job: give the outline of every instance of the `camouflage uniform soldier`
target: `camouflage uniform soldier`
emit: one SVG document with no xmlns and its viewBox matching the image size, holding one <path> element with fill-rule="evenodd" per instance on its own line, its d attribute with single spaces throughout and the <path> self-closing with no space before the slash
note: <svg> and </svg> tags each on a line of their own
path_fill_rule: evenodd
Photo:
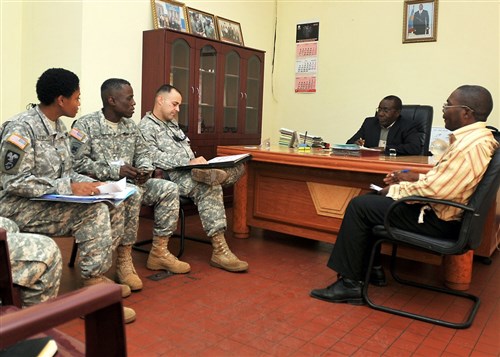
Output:
<svg viewBox="0 0 500 357">
<path fill-rule="evenodd" d="M 42 235 L 25 233 L 19 233 L 19 229 L 15 222 L 0 216 L 0 228 L 7 230 L 7 240 L 11 265 L 13 283 L 21 288 L 21 298 L 23 306 L 30 306 L 47 300 L 57 296 L 60 284 L 60 280 L 62 273 L 62 259 L 60 251 L 56 243 L 50 238 Z"/>
<path fill-rule="evenodd" d="M 231 272 L 244 271 L 248 269 L 248 263 L 238 259 L 231 251 L 227 245 L 224 235 L 227 225 L 223 197 L 222 186 L 234 184 L 244 172 L 243 163 L 226 170 L 211 169 L 194 169 L 190 171 L 172 171 L 168 173 L 169 179 L 178 185 L 180 194 L 192 198 L 198 209 L 205 232 L 211 238 L 213 249 L 210 264 Z M 169 85 L 164 85 L 157 91 L 153 111 L 142 118 L 139 126 L 143 136 L 148 143 L 154 147 L 154 165 L 164 170 L 168 170 L 173 167 L 191 164 L 202 164 L 207 162 L 203 157 L 196 158 L 189 144 L 189 140 L 180 128 L 175 118 L 178 112 L 182 99 L 180 92 L 175 88 Z"/>
<path fill-rule="evenodd" d="M 153 168 L 149 148 L 144 141 L 137 126 L 131 118 L 134 112 L 135 102 L 133 98 L 133 89 L 128 81 L 113 78 L 105 81 L 101 87 L 101 95 L 103 103 L 103 109 L 99 111 L 83 116 L 75 123 L 75 127 L 88 134 L 88 140 L 85 144 L 71 137 L 72 148 L 75 164 L 75 170 L 81 173 L 93 176 L 101 180 L 117 180 L 124 177 L 136 183 L 143 194 L 142 203 L 148 206 L 154 206 L 153 246 L 148 259 L 147 268 L 154 270 L 167 269 L 174 273 L 186 273 L 190 271 L 190 267 L 187 263 L 180 261 L 168 251 L 168 241 L 177 226 L 179 210 L 178 189 L 174 183 L 162 179 L 150 178 Z M 142 285 L 136 274 L 131 262 L 131 246 L 136 240 L 122 241 L 118 249 L 117 273 L 120 281 L 130 286 L 133 290 L 137 287 Z M 125 219 L 135 223 L 134 229 L 137 230 L 138 215 L 134 212 Z"/>
<path fill-rule="evenodd" d="M 84 286 L 100 283 L 114 283 L 103 275 L 111 266 L 113 244 L 124 237 L 124 211 L 133 206 L 138 215 L 140 207 L 140 194 L 136 193 L 111 211 L 105 203 L 85 204 L 47 201 L 30 200 L 48 193 L 84 195 L 93 195 L 98 192 L 97 187 L 102 184 L 86 176 L 75 173 L 73 169 L 67 130 L 59 116 L 75 117 L 80 104 L 79 78 L 73 73 L 61 68 L 53 68 L 44 72 L 37 82 L 36 88 L 38 97 L 41 103 L 14 117 L 4 128 L 0 145 L 0 176 L 2 187 L 0 194 L 0 215 L 11 219 L 17 223 L 21 231 L 58 236 L 73 235 L 79 246 L 80 256 L 79 265 Z M 135 311 L 124 307 L 126 323 L 135 320 Z M 86 135 L 76 130 L 73 130 L 68 134 L 84 142 Z M 122 284 L 122 296 L 130 296 L 130 288 Z"/>
</svg>

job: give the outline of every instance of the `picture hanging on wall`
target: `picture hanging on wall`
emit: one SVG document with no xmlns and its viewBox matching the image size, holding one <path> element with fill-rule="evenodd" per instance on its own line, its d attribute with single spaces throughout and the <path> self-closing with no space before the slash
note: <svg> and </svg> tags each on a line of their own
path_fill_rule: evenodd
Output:
<svg viewBox="0 0 500 357">
<path fill-rule="evenodd" d="M 417 1 L 411 0 L 405 0 L 404 5 L 403 39 L 403 43 L 424 42 L 437 41 L 437 28 L 438 6 L 438 0 Z"/>
<path fill-rule="evenodd" d="M 196 35 L 212 39 L 218 39 L 218 34 L 216 29 L 216 25 L 215 16 L 211 14 L 202 11 L 187 7 L 187 17 L 189 21 L 189 27 L 190 33 Z"/>
<path fill-rule="evenodd" d="M 188 32 L 188 24 L 186 20 L 186 9 L 183 3 L 173 1 L 165 0 L 151 0 L 152 9 L 153 15 L 153 24 L 155 29 L 167 28 L 168 29 L 175 30 L 183 32 Z"/>
<path fill-rule="evenodd" d="M 217 16 L 217 24 L 219 35 L 219 39 L 222 41 L 236 44 L 244 47 L 244 44 L 241 27 L 240 23 L 236 22 L 223 18 Z"/>
</svg>

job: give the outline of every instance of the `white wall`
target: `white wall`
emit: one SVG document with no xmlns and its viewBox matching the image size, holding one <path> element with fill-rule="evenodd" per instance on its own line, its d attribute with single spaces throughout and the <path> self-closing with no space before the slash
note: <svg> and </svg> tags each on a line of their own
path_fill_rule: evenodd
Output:
<svg viewBox="0 0 500 357">
<path fill-rule="evenodd" d="M 493 125 L 500 126 L 499 109 L 500 104 L 499 39 L 499 2 L 471 1 L 439 1 L 437 42 L 402 44 L 403 1 L 374 1 L 310 1 L 300 2 L 280 1 L 278 9 L 278 42 L 276 68 L 276 89 L 275 94 L 277 105 L 275 132 L 281 126 L 320 135 L 326 140 L 333 143 L 343 143 L 355 132 L 365 117 L 372 115 L 380 100 L 388 94 L 398 95 L 406 104 L 431 104 L 434 108 L 434 126 L 444 126 L 441 109 L 442 104 L 456 87 L 463 84 L 480 84 L 489 89 L 494 97 L 495 108 L 488 122 Z M 294 94 L 295 24 L 310 20 L 320 20 L 319 49 L 318 89 L 316 94 Z"/>
<path fill-rule="evenodd" d="M 245 45 L 266 51 L 264 94 L 263 137 L 271 137 L 276 144 L 280 126 L 320 135 L 332 143 L 344 142 L 359 126 L 365 117 L 372 114 L 381 98 L 389 94 L 397 94 L 406 103 L 431 104 L 435 110 L 434 124 L 442 127 L 441 106 L 453 89 L 464 83 L 480 84 L 488 88 L 494 96 L 495 107 L 488 123 L 500 127 L 500 65 L 499 2 L 441 0 L 439 4 L 437 42 L 402 44 L 403 0 L 301 1 L 270 0 L 233 1 L 184 1 L 187 6 L 241 22 Z M 122 77 L 132 82 L 137 103 L 135 119 L 139 119 L 141 103 L 142 32 L 153 28 L 150 0 L 123 1 L 117 0 L 64 2 L 35 0 L 16 2 L 0 0 L 1 35 L 0 122 L 23 110 L 28 102 L 36 101 L 34 86 L 39 75 L 48 67 L 65 67 L 77 73 L 81 79 L 82 105 L 79 116 L 100 108 L 99 87 L 108 77 Z M 294 93 L 295 24 L 309 20 L 320 20 L 318 92 L 310 95 Z M 272 65 L 275 12 L 278 24 L 274 75 Z"/>
</svg>

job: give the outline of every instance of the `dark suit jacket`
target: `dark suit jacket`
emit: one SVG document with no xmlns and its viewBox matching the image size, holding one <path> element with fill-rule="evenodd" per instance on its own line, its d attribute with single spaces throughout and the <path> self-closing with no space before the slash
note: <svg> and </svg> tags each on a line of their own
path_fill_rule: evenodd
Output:
<svg viewBox="0 0 500 357">
<path fill-rule="evenodd" d="M 418 131 L 416 124 L 411 120 L 404 119 L 400 116 L 389 130 L 387 140 L 385 153 L 388 154 L 390 148 L 396 149 L 398 155 L 420 155 L 424 142 L 424 138 L 423 133 Z M 375 117 L 370 117 L 365 119 L 360 129 L 346 142 L 349 144 L 353 144 L 360 138 L 365 139 L 365 147 L 378 147 L 380 137 L 381 127 L 377 118 Z"/>
</svg>

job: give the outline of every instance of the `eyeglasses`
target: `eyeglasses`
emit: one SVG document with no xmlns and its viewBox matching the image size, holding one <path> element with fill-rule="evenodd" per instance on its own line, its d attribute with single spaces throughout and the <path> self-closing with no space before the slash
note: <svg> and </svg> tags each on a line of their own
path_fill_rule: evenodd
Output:
<svg viewBox="0 0 500 357">
<path fill-rule="evenodd" d="M 470 108 L 469 106 L 463 105 L 449 105 L 446 103 L 444 103 L 442 107 L 443 111 L 444 110 L 451 108 L 463 108 L 468 110 L 472 112 L 474 112 L 474 109 Z"/>
<path fill-rule="evenodd" d="M 376 108 L 376 112 L 390 113 L 388 112 L 395 110 L 395 108 L 383 108 L 378 107 Z"/>
</svg>

